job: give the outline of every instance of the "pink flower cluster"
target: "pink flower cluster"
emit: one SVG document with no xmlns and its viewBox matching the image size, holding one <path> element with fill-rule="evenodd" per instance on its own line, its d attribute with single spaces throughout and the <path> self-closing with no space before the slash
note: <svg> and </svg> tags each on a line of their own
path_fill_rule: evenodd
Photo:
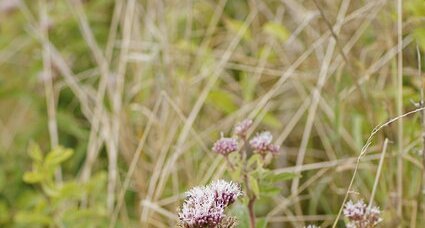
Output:
<svg viewBox="0 0 425 228">
<path fill-rule="evenodd" d="M 183 227 L 188 228 L 216 227 L 227 217 L 224 213 L 225 208 L 235 202 L 237 198 L 243 194 L 239 185 L 232 182 L 228 182 L 223 180 L 217 180 L 207 186 L 197 187 L 193 188 L 186 193 L 187 197 L 180 211 L 179 216 L 180 221 Z"/>
<path fill-rule="evenodd" d="M 234 203 L 238 197 L 242 195 L 242 192 L 240 186 L 232 182 L 227 182 L 223 180 L 217 180 L 210 185 L 211 190 L 214 192 L 214 196 L 215 200 L 218 205 L 222 205 L 224 208 Z"/>
<path fill-rule="evenodd" d="M 379 208 L 374 206 L 369 208 L 364 202 L 365 201 L 361 200 L 355 203 L 351 201 L 347 202 L 345 205 L 343 212 L 345 216 L 349 221 L 347 225 L 348 228 L 372 228 L 382 221 L 381 215 L 380 214 L 381 212 Z"/>
<path fill-rule="evenodd" d="M 262 155 L 265 155 L 270 152 L 270 153 L 274 154 L 278 153 L 280 149 L 279 145 L 272 144 L 273 137 L 270 132 L 266 131 L 259 133 L 253 138 L 249 142 L 249 144 L 253 150 L 253 151 Z M 237 151 L 239 147 L 238 141 L 236 137 L 223 137 L 223 134 L 220 139 L 215 142 L 212 148 L 213 151 L 222 155 L 226 156 L 231 153 Z M 244 141 L 246 140 L 247 134 L 249 130 L 253 123 L 253 121 L 249 119 L 246 119 L 236 125 L 234 129 L 234 132 L 236 136 Z"/>
<path fill-rule="evenodd" d="M 237 139 L 233 138 L 227 138 L 222 136 L 219 140 L 214 143 L 212 150 L 217 153 L 221 154 L 225 156 L 229 154 L 238 150 L 238 146 Z"/>
<path fill-rule="evenodd" d="M 253 123 L 254 122 L 250 119 L 246 119 L 236 125 L 234 129 L 234 133 L 238 136 L 242 138 L 245 138 L 249 130 Z"/>
<path fill-rule="evenodd" d="M 274 153 L 278 153 L 280 146 L 278 145 L 271 144 L 273 137 L 270 132 L 266 131 L 259 134 L 249 141 L 250 144 L 254 151 L 259 153 L 263 155 L 267 153 L 268 152 Z"/>
</svg>

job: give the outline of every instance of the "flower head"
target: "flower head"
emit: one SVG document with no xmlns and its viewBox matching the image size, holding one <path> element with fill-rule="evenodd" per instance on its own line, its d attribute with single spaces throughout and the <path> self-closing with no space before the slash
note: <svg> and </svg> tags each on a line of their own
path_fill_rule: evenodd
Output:
<svg viewBox="0 0 425 228">
<path fill-rule="evenodd" d="M 266 131 L 259 134 L 258 134 L 252 139 L 249 142 L 252 148 L 257 152 L 261 154 L 264 154 L 268 152 L 275 153 L 276 153 L 279 151 L 280 147 L 277 145 L 271 144 L 273 137 L 270 132 Z"/>
<path fill-rule="evenodd" d="M 278 153 L 280 149 L 280 146 L 279 145 L 271 144 L 268 146 L 268 151 L 274 154 Z"/>
<path fill-rule="evenodd" d="M 375 207 L 368 208 L 366 214 L 366 220 L 369 222 L 367 223 L 373 225 L 373 227 L 375 226 L 383 220 L 381 217 L 381 212 L 379 208 L 380 207 L 373 206 Z"/>
<path fill-rule="evenodd" d="M 215 142 L 212 148 L 213 151 L 217 153 L 221 154 L 225 156 L 229 154 L 238 150 L 238 144 L 236 139 L 234 138 L 227 138 L 222 136 L 220 139 Z"/>
<path fill-rule="evenodd" d="M 360 220 L 364 216 L 367 205 L 362 201 L 364 200 L 360 200 L 354 204 L 351 200 L 346 203 L 346 204 L 343 211 L 344 215 L 350 220 Z"/>
<path fill-rule="evenodd" d="M 242 193 L 238 185 L 232 182 L 227 182 L 223 180 L 217 180 L 209 185 L 200 187 L 194 187 L 186 193 L 186 199 L 179 213 L 180 222 L 182 227 L 190 228 L 218 227 L 224 223 L 235 224 L 235 222 L 230 223 L 228 222 L 233 220 L 226 216 L 224 212 L 224 209 L 235 201 Z"/>
<path fill-rule="evenodd" d="M 240 186 L 232 182 L 228 182 L 223 180 L 216 180 L 218 181 L 214 181 L 209 187 L 214 193 L 216 202 L 224 207 L 226 207 L 230 205 L 234 202 L 235 202 L 238 197 L 242 195 L 242 192 Z"/>
<path fill-rule="evenodd" d="M 249 143 L 255 150 L 260 151 L 265 151 L 267 150 L 269 145 L 270 145 L 273 138 L 270 132 L 266 131 L 259 134 L 252 139 L 251 139 Z"/>
<path fill-rule="evenodd" d="M 215 206 L 215 200 L 214 196 L 212 192 L 209 188 L 205 187 L 193 187 L 190 191 L 186 192 L 186 199 L 181 210 L 179 214 L 180 221 L 185 225 L 183 226 L 189 228 L 208 227 L 208 225 L 214 226 L 220 223 L 224 216 L 224 208 Z"/>
<path fill-rule="evenodd" d="M 234 129 L 234 133 L 238 136 L 244 138 L 245 138 L 248 131 L 251 126 L 252 126 L 253 122 L 251 119 L 246 119 L 241 122 L 237 124 L 236 125 Z"/>
<path fill-rule="evenodd" d="M 350 200 L 350 201 L 346 203 L 343 212 L 345 216 L 349 220 L 349 224 L 347 224 L 347 227 L 360 228 L 368 228 L 375 227 L 378 223 L 382 221 L 382 219 L 380 215 L 381 212 L 379 208 L 375 206 L 373 207 L 369 207 L 365 204 L 363 200 L 359 200 L 358 202 L 354 203 Z"/>
<path fill-rule="evenodd" d="M 184 227 L 191 228 L 195 228 L 215 226 L 220 223 L 224 216 L 224 208 L 218 207 L 215 206 L 215 200 L 213 195 L 205 188 L 198 188 L 196 189 L 192 189 L 190 195 L 186 200 L 179 214 L 180 221 L 184 224 Z"/>
</svg>

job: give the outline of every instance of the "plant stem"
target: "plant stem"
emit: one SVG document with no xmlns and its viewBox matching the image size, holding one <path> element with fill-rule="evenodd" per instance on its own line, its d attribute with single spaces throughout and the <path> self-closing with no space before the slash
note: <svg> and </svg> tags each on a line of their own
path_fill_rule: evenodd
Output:
<svg viewBox="0 0 425 228">
<path fill-rule="evenodd" d="M 255 228 L 256 226 L 255 220 L 254 205 L 256 198 L 255 196 L 254 196 L 250 198 L 248 204 L 249 213 L 250 221 L 250 228 Z"/>
<path fill-rule="evenodd" d="M 254 228 L 256 227 L 255 218 L 254 205 L 256 198 L 256 197 L 253 192 L 251 192 L 249 185 L 248 177 L 247 162 L 247 154 L 249 149 L 247 139 L 245 138 L 243 138 L 243 145 L 244 149 L 243 151 L 243 155 L 242 159 L 244 164 L 243 163 L 244 180 L 246 187 L 249 199 L 248 206 L 250 222 L 250 228 Z"/>
<path fill-rule="evenodd" d="M 235 167 L 228 157 L 229 156 L 225 156 L 224 155 L 225 159 L 229 165 L 230 170 L 233 170 L 231 171 L 235 170 Z"/>
</svg>

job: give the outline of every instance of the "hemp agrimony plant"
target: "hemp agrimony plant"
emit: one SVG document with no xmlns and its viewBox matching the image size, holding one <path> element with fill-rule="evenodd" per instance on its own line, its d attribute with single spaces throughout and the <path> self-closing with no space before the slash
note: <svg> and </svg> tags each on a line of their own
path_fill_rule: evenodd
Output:
<svg viewBox="0 0 425 228">
<path fill-rule="evenodd" d="M 344 205 L 344 209 L 343 211 L 344 215 L 347 219 L 349 221 L 346 226 L 348 228 L 373 228 L 377 226 L 383 219 L 381 217 L 381 211 L 379 207 L 373 206 L 369 206 L 362 200 L 360 200 L 355 203 L 350 200 Z"/>
<path fill-rule="evenodd" d="M 231 216 L 225 215 L 225 209 L 234 202 L 238 197 L 243 196 L 243 202 L 246 206 L 248 210 L 248 218 L 241 218 L 242 222 L 249 219 L 249 226 L 253 228 L 266 226 L 266 220 L 257 220 L 254 209 L 255 202 L 262 197 L 271 196 L 280 192 L 280 189 L 274 185 L 279 181 L 287 180 L 293 178 L 295 174 L 289 173 L 282 173 L 278 174 L 266 168 L 273 160 L 273 157 L 280 151 L 280 146 L 272 143 L 273 138 L 270 132 L 266 131 L 258 132 L 251 138 L 248 136 L 251 134 L 253 121 L 246 119 L 239 123 L 234 128 L 233 135 L 229 137 L 225 137 L 222 132 L 221 138 L 216 141 L 212 147 L 212 151 L 224 157 L 228 167 L 228 172 L 233 181 L 231 182 L 220 180 L 213 182 L 209 186 L 195 187 L 186 193 L 186 199 L 179 213 L 180 227 L 189 228 L 232 228 L 237 226 L 237 219 Z"/>
<path fill-rule="evenodd" d="M 215 142 L 212 148 L 213 152 L 224 156 L 228 166 L 228 171 L 234 182 L 240 183 L 245 193 L 245 203 L 248 209 L 249 221 L 250 227 L 255 228 L 257 225 L 266 226 L 265 220 L 255 222 L 256 218 L 254 209 L 256 201 L 262 197 L 273 195 L 280 192 L 280 188 L 275 186 L 276 182 L 290 179 L 295 176 L 291 173 L 283 173 L 277 174 L 265 167 L 272 163 L 274 155 L 279 154 L 280 146 L 272 143 L 273 137 L 271 133 L 267 131 L 257 132 L 251 139 L 249 136 L 252 131 L 253 120 L 246 119 L 239 123 L 234 128 L 232 137 L 225 137 L 222 133 L 220 139 Z"/>
<path fill-rule="evenodd" d="M 221 180 L 217 180 L 207 186 L 195 187 L 186 192 L 186 199 L 179 213 L 180 222 L 179 227 L 188 228 L 231 228 L 236 226 L 237 222 L 234 217 L 228 216 L 224 213 L 225 209 L 236 201 L 237 198 L 243 194 L 238 184 Z"/>
</svg>

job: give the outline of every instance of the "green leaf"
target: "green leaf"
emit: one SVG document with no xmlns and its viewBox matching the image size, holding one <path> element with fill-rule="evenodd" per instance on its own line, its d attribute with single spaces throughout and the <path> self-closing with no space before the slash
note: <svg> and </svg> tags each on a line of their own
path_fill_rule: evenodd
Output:
<svg viewBox="0 0 425 228">
<path fill-rule="evenodd" d="M 43 190 L 48 196 L 53 197 L 58 197 L 60 192 L 60 191 L 59 187 L 53 184 L 46 183 L 42 183 L 41 186 Z"/>
<path fill-rule="evenodd" d="M 249 220 L 249 213 L 247 207 L 244 205 L 236 203 L 236 205 L 232 206 L 230 210 L 230 214 L 235 215 L 238 220 L 238 228 L 248 228 L 250 227 Z"/>
<path fill-rule="evenodd" d="M 282 25 L 278 23 L 274 22 L 267 22 L 263 27 L 263 31 L 267 34 L 268 34 L 277 38 L 281 41 L 284 42 L 289 38 L 290 34 L 288 30 Z"/>
<path fill-rule="evenodd" d="M 28 153 L 31 158 L 35 161 L 38 162 L 42 162 L 43 158 L 43 155 L 41 150 L 38 144 L 34 143 L 35 142 L 30 142 L 28 149 Z"/>
<path fill-rule="evenodd" d="M 241 166 L 241 157 L 240 153 L 232 153 L 228 155 L 229 158 L 232 163 L 237 165 L 240 166 Z"/>
<path fill-rule="evenodd" d="M 256 169 L 251 172 L 251 175 L 258 180 L 261 180 L 267 177 L 272 173 L 269 169 L 265 168 L 264 169 L 261 163 L 260 165 L 255 168 Z"/>
<path fill-rule="evenodd" d="M 214 90 L 210 92 L 208 96 L 207 101 L 222 111 L 226 113 L 231 113 L 238 109 L 237 105 L 234 102 L 232 97 L 230 93 L 224 90 Z"/>
<path fill-rule="evenodd" d="M 33 171 L 29 171 L 31 172 L 26 172 L 23 177 L 24 182 L 34 184 L 34 183 L 38 183 L 44 180 L 44 176 L 41 173 Z"/>
<path fill-rule="evenodd" d="M 256 225 L 256 228 L 266 228 L 267 226 L 267 222 L 266 218 L 257 218 L 256 223 L 255 221 Z"/>
<path fill-rule="evenodd" d="M 81 184 L 78 183 L 74 181 L 70 181 L 63 184 L 63 186 L 59 189 L 58 196 L 59 198 L 68 199 L 77 199 L 82 197 L 84 193 L 84 188 L 81 187 Z"/>
<path fill-rule="evenodd" d="M 274 183 L 275 182 L 279 182 L 289 180 L 295 178 L 297 175 L 295 173 L 291 173 L 287 172 L 286 173 L 274 174 L 267 176 L 267 180 Z"/>
<path fill-rule="evenodd" d="M 72 156 L 73 152 L 74 151 L 70 149 L 66 149 L 62 147 L 57 147 L 47 155 L 45 162 L 45 163 L 47 166 L 58 165 Z"/>
<path fill-rule="evenodd" d="M 97 195 L 99 195 L 99 193 L 105 190 L 105 186 L 107 182 L 107 173 L 103 171 L 100 171 L 92 177 L 87 184 L 86 183 L 85 190 L 89 193 L 93 193 Z"/>
<path fill-rule="evenodd" d="M 277 129 L 282 127 L 282 124 L 280 120 L 272 114 L 271 113 L 267 113 L 264 117 L 262 121 L 262 122 L 270 127 L 275 128 Z"/>
<path fill-rule="evenodd" d="M 38 225 L 49 225 L 53 224 L 53 219 L 49 216 L 43 214 L 39 212 L 31 211 L 20 211 L 15 215 L 15 219 L 14 217 L 16 223 L 27 224 L 31 224 L 31 226 Z"/>
<path fill-rule="evenodd" d="M 5 223 L 9 220 L 9 216 L 7 204 L 2 201 L 0 201 L 0 224 L 4 224 Z"/>
<path fill-rule="evenodd" d="M 281 192 L 281 188 L 274 186 L 268 186 L 262 185 L 261 191 L 261 195 L 266 196 L 274 196 L 280 193 Z"/>
<path fill-rule="evenodd" d="M 256 163 L 259 164 L 260 164 L 261 160 L 261 155 L 257 154 L 253 154 L 248 160 L 247 162 L 247 166 L 250 166 Z"/>
<path fill-rule="evenodd" d="M 253 176 L 249 175 L 248 178 L 249 185 L 250 189 L 254 194 L 257 197 L 255 198 L 259 198 L 260 194 L 260 189 L 257 181 Z"/>
</svg>

